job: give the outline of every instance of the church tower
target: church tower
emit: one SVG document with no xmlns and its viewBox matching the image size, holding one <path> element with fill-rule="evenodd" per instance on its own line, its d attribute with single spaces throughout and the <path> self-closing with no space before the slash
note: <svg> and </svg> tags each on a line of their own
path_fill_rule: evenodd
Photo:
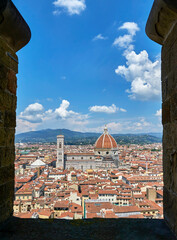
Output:
<svg viewBox="0 0 177 240">
<path fill-rule="evenodd" d="M 56 168 L 63 168 L 64 170 L 64 136 L 62 135 L 58 135 L 57 138 L 57 157 Z"/>
</svg>

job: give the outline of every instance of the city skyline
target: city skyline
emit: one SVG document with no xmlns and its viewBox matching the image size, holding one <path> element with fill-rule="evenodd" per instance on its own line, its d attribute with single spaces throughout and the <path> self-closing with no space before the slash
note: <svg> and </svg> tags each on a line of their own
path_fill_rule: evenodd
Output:
<svg viewBox="0 0 177 240">
<path fill-rule="evenodd" d="M 48 128 L 67 128 L 72 130 L 88 132 L 101 132 L 106 123 L 111 133 L 125 133 L 158 132 L 162 131 L 161 122 L 160 55 L 160 46 L 148 39 L 145 33 L 145 24 L 153 1 L 141 2 L 128 0 L 120 3 L 114 0 L 108 1 L 104 0 L 100 1 L 77 0 L 73 1 L 64 0 L 42 2 L 38 1 L 33 9 L 33 1 L 14 0 L 15 4 L 30 26 L 32 33 L 32 38 L 28 46 L 18 53 L 20 61 L 18 78 L 20 82 L 18 88 L 17 133 Z M 127 5 L 132 6 L 127 9 Z"/>
</svg>

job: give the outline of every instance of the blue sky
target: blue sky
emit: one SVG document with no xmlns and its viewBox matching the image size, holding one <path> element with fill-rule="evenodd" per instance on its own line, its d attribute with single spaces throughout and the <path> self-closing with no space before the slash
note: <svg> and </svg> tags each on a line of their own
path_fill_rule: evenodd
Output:
<svg viewBox="0 0 177 240">
<path fill-rule="evenodd" d="M 153 1 L 126 0 L 122 1 L 114 0 L 50 0 L 46 1 L 40 0 L 13 0 L 15 4 L 31 28 L 32 36 L 31 40 L 27 46 L 18 52 L 19 60 L 17 121 L 17 133 L 48 128 L 67 128 L 72 130 L 101 132 L 106 123 L 111 133 L 126 133 L 161 132 L 160 56 L 161 47 L 149 39 L 145 33 L 145 26 Z"/>
</svg>

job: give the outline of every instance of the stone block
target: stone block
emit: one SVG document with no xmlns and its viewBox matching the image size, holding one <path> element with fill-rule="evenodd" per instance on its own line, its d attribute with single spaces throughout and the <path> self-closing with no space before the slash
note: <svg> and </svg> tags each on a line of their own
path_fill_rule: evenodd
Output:
<svg viewBox="0 0 177 240">
<path fill-rule="evenodd" d="M 5 154 L 5 155 L 1 162 L 2 167 L 12 165 L 14 163 L 15 159 L 15 147 L 13 146 L 11 147 L 6 147 L 4 148 Z"/>
<path fill-rule="evenodd" d="M 2 203 L 4 204 L 0 205 L 0 222 L 2 222 L 6 220 L 7 218 L 13 214 L 13 202 L 11 197 L 8 198 L 10 199 L 5 200 L 7 201 Z"/>
<path fill-rule="evenodd" d="M 3 165 L 4 160 L 5 162 L 5 147 L 0 147 L 0 167 L 4 166 Z"/>
<path fill-rule="evenodd" d="M 175 226 L 177 222 L 177 198 L 176 194 L 175 194 L 171 191 L 170 191 L 164 186 L 163 196 L 164 198 L 164 202 L 163 200 L 164 206 L 164 217 L 166 221 L 167 221 L 169 225 L 173 232 L 174 230 L 175 232 Z"/>
<path fill-rule="evenodd" d="M 177 91 L 176 93 L 172 95 L 170 101 L 171 105 L 170 109 L 171 113 L 171 119 L 172 121 L 177 120 Z"/>
<path fill-rule="evenodd" d="M 1 167 L 0 170 L 0 185 L 1 185 L 14 179 L 14 166 L 12 163 L 12 165 L 4 167 Z"/>
<path fill-rule="evenodd" d="M 8 68 L 11 69 L 16 73 L 18 73 L 18 58 L 16 54 L 10 46 L 9 48 L 9 46 L 1 37 L 0 40 L 0 64 L 3 65 Z"/>
<path fill-rule="evenodd" d="M 17 97 L 9 92 L 8 90 L 4 91 L 0 91 L 0 104 L 1 108 L 5 109 L 6 110 L 16 111 L 16 109 Z"/>
<path fill-rule="evenodd" d="M 166 188 L 170 190 L 171 189 L 172 177 L 172 168 L 171 170 L 172 162 L 172 154 L 174 153 L 173 149 L 164 149 L 163 152 L 163 176 L 164 184 L 166 187 Z"/>
<path fill-rule="evenodd" d="M 5 146 L 5 141 L 6 143 L 5 137 L 6 139 L 4 128 L 1 127 L 0 130 L 0 147 L 3 146 Z"/>
<path fill-rule="evenodd" d="M 162 103 L 162 123 L 163 125 L 167 123 L 171 122 L 171 116 L 170 112 L 171 114 L 170 107 L 171 107 L 170 104 L 170 100 L 168 100 Z"/>
<path fill-rule="evenodd" d="M 6 111 L 5 112 L 4 127 L 15 128 L 16 124 L 16 112 L 14 111 L 8 111 L 10 110 Z"/>
<path fill-rule="evenodd" d="M 8 70 L 5 66 L 1 65 L 0 66 L 0 87 L 1 89 L 5 89 L 7 86 L 7 74 Z"/>
<path fill-rule="evenodd" d="M 173 144 L 172 128 L 171 124 L 169 123 L 165 124 L 164 123 L 163 130 L 163 145 L 165 145 L 165 149 L 171 149 Z"/>
<path fill-rule="evenodd" d="M 11 70 L 9 70 L 7 77 L 8 79 L 7 88 L 12 94 L 16 95 L 17 82 L 17 78 L 15 72 Z"/>
<path fill-rule="evenodd" d="M 15 132 L 15 128 L 5 128 L 5 137 L 6 135 L 5 140 L 5 146 L 8 147 L 13 147 L 14 146 Z"/>
<path fill-rule="evenodd" d="M 0 127 L 4 127 L 4 115 L 5 115 L 4 111 L 0 109 Z"/>
<path fill-rule="evenodd" d="M 12 199 L 13 202 L 14 196 L 14 180 L 10 180 L 12 181 L 6 183 L 2 185 L 0 185 L 0 205 L 1 205 L 5 202 L 9 200 L 7 199 Z"/>
</svg>

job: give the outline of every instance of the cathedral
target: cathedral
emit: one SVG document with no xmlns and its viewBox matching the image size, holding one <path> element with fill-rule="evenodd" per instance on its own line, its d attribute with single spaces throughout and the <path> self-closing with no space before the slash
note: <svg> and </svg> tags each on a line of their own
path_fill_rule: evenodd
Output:
<svg viewBox="0 0 177 240">
<path fill-rule="evenodd" d="M 106 128 L 105 126 L 103 134 L 99 137 L 95 143 L 94 148 L 94 152 L 92 153 L 64 153 L 64 136 L 62 135 L 58 135 L 57 138 L 57 159 L 56 166 L 57 168 L 68 169 L 72 167 L 76 169 L 82 169 L 80 170 L 84 171 L 87 169 L 108 169 L 117 168 L 118 166 L 119 161 L 118 152 L 118 148 L 117 144 L 115 140 L 108 132 L 107 126 Z"/>
</svg>

